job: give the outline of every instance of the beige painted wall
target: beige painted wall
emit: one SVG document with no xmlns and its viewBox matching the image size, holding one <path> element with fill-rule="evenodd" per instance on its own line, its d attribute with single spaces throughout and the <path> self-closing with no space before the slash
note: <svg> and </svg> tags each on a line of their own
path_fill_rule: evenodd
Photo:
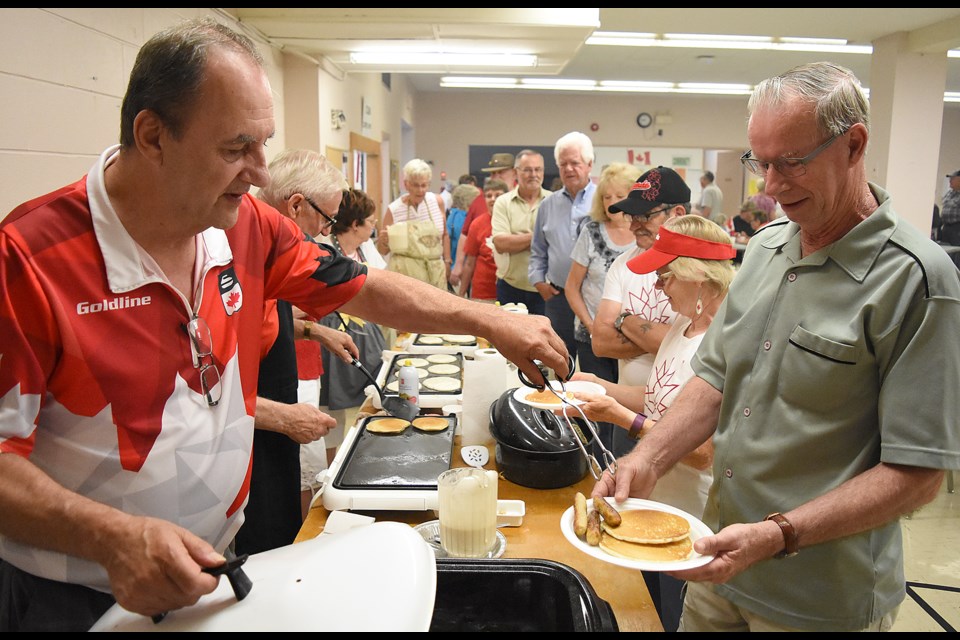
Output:
<svg viewBox="0 0 960 640">
<path fill-rule="evenodd" d="M 441 170 L 454 177 L 467 171 L 470 144 L 552 145 L 559 136 L 573 129 L 587 132 L 598 146 L 658 146 L 740 151 L 746 146 L 746 99 L 733 97 L 674 97 L 651 95 L 586 95 L 472 92 L 468 94 L 414 93 L 403 76 L 393 74 L 391 91 L 383 87 L 380 74 L 340 74 L 280 50 L 255 37 L 266 59 L 276 103 L 277 134 L 267 147 L 271 156 L 289 146 L 324 150 L 328 147 L 348 149 L 351 132 L 383 141 L 384 162 L 396 161 L 401 165 L 415 155 L 435 162 L 435 188 Z M 102 150 L 118 140 L 119 110 L 128 75 L 138 48 L 151 35 L 185 17 L 210 14 L 236 27 L 238 23 L 215 9 L 20 9 L 2 9 L 0 28 L 0 152 L 0 218 L 20 203 L 82 177 Z M 960 106 L 945 108 L 938 162 L 937 203 L 942 199 L 945 174 L 960 168 Z M 634 117 L 641 111 L 670 116 L 672 122 L 640 130 Z M 330 109 L 342 109 L 347 119 L 344 127 L 335 131 L 330 124 Z M 361 101 L 371 105 L 371 130 L 361 131 Z M 412 129 L 412 142 L 402 134 Z"/>
<path fill-rule="evenodd" d="M 209 14 L 229 24 L 233 21 L 210 9 L 5 9 L 0 12 L 0 120 L 0 174 L 3 188 L 0 192 L 0 216 L 5 216 L 15 205 L 76 180 L 86 173 L 101 151 L 119 140 L 119 113 L 129 74 L 140 45 L 153 34 L 185 18 Z M 283 77 L 280 52 L 261 46 L 277 105 L 278 134 L 271 152 L 283 149 Z"/>
</svg>

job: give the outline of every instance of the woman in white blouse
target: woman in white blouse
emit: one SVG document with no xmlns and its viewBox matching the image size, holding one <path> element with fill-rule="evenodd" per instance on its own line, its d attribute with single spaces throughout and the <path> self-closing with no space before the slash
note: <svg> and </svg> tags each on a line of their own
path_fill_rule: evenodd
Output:
<svg viewBox="0 0 960 640">
<path fill-rule="evenodd" d="M 575 394 L 586 402 L 580 407 L 590 419 L 612 423 L 628 431 L 637 440 L 651 430 L 684 386 L 694 376 L 690 363 L 725 296 L 735 273 L 732 260 L 737 253 L 728 232 L 710 220 L 694 214 L 670 219 L 662 225 L 653 246 L 630 260 L 626 266 L 635 273 L 657 273 L 657 286 L 669 299 L 670 305 L 678 315 L 662 342 L 646 385 L 641 387 L 610 383 L 591 374 L 577 373 L 572 379 L 590 380 L 605 387 L 607 395 Z M 712 438 L 686 456 L 658 481 L 650 499 L 677 507 L 697 517 L 702 516 L 712 479 L 713 447 Z M 676 631 L 682 606 L 682 581 L 660 573 L 643 573 L 665 630 Z"/>
<path fill-rule="evenodd" d="M 388 257 L 388 270 L 402 273 L 446 290 L 451 262 L 450 240 L 445 225 L 445 204 L 438 194 L 430 191 L 432 172 L 430 165 L 419 159 L 413 159 L 403 167 L 403 179 L 406 193 L 387 206 L 378 235 L 377 247 L 381 254 Z"/>
</svg>

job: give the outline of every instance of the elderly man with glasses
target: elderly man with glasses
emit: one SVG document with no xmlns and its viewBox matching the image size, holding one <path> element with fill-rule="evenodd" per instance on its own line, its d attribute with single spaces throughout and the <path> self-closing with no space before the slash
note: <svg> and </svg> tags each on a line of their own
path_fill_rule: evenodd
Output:
<svg viewBox="0 0 960 640">
<path fill-rule="evenodd" d="M 554 157 L 560 172 L 563 188 L 552 193 L 542 202 L 534 224 L 528 272 L 529 281 L 544 300 L 545 313 L 573 357 L 577 355 L 578 343 L 575 337 L 575 315 L 563 293 L 572 263 L 571 255 L 582 227 L 589 219 L 589 213 L 596 188 L 590 177 L 594 158 L 593 144 L 589 137 L 577 130 L 566 134 L 557 140 L 554 149 Z"/>
<path fill-rule="evenodd" d="M 593 351 L 597 356 L 617 358 L 619 362 L 619 382 L 631 386 L 646 385 L 659 346 L 676 316 L 662 290 L 656 287 L 656 274 L 636 274 L 626 266 L 629 261 L 653 245 L 662 224 L 670 218 L 686 215 L 690 212 L 691 191 L 679 174 L 670 168 L 661 166 L 648 170 L 635 181 L 626 199 L 610 206 L 610 212 L 620 211 L 631 218 L 630 228 L 636 239 L 636 246 L 617 257 L 608 271 L 601 300 L 595 317 L 592 337 Z M 619 456 L 628 453 L 636 443 L 618 428 L 614 433 L 614 453 Z"/>
<path fill-rule="evenodd" d="M 714 477 L 702 521 L 716 534 L 697 539 L 693 549 L 711 560 L 700 567 L 671 574 L 688 581 L 681 626 L 683 631 L 889 631 L 906 592 L 900 519 L 934 499 L 947 469 L 960 469 L 960 431 L 955 426 L 960 407 L 960 343 L 954 334 L 960 323 L 960 275 L 945 252 L 926 235 L 898 217 L 887 192 L 868 181 L 865 160 L 870 127 L 869 104 L 856 77 L 845 68 L 826 62 L 804 65 L 758 84 L 748 103 L 750 152 L 743 159 L 745 167 L 765 178 L 765 192 L 778 200 L 786 215 L 761 228 L 748 245 L 741 268 L 691 363 L 695 374 L 654 429 L 620 462 L 615 479 L 605 475 L 593 490 L 594 496 L 645 497 L 678 460 L 712 436 L 715 448 Z"/>
</svg>

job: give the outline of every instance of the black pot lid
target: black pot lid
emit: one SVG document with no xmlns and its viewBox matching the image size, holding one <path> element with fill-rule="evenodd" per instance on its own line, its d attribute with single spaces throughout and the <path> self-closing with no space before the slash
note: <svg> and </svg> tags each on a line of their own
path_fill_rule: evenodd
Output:
<svg viewBox="0 0 960 640">
<path fill-rule="evenodd" d="M 497 441 L 521 449 L 540 452 L 560 452 L 578 449 L 576 438 L 562 418 L 555 415 L 552 411 L 533 407 L 518 401 L 514 396 L 514 389 L 509 389 L 491 405 L 490 416 L 490 432 Z M 583 428 L 582 418 L 575 418 L 579 425 Z"/>
</svg>

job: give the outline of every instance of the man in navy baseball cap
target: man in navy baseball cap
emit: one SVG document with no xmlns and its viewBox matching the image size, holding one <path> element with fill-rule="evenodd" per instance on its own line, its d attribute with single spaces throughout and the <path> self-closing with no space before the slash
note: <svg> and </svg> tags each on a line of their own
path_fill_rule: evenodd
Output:
<svg viewBox="0 0 960 640">
<path fill-rule="evenodd" d="M 612 213 L 621 212 L 627 215 L 649 217 L 649 212 L 660 205 L 676 205 L 689 203 L 691 198 L 691 190 L 677 172 L 667 167 L 659 166 L 649 170 L 638 178 L 632 187 L 626 199 L 620 201 L 610 206 L 608 211 Z"/>
</svg>

